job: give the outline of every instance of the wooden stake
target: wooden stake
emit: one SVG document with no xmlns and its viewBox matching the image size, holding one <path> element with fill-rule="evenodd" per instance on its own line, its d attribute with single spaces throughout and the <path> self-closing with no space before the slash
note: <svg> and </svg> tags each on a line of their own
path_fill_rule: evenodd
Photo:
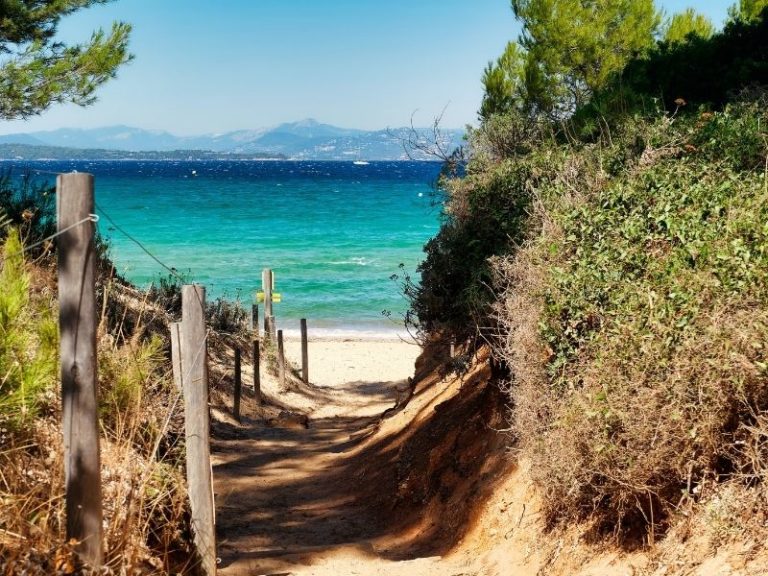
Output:
<svg viewBox="0 0 768 576">
<path fill-rule="evenodd" d="M 273 316 L 270 316 L 265 319 L 265 332 L 264 337 L 266 341 L 271 342 L 275 341 L 276 328 L 275 319 Z"/>
<path fill-rule="evenodd" d="M 284 355 L 283 334 L 282 330 L 277 330 L 278 356 L 278 361 L 279 383 L 281 389 L 285 389 L 285 359 Z"/>
<path fill-rule="evenodd" d="M 265 323 L 264 327 L 267 337 L 271 338 L 274 342 L 275 334 L 275 325 L 273 313 L 272 293 L 273 283 L 273 273 L 271 269 L 264 269 L 262 272 L 262 289 L 264 293 L 264 305 Z"/>
<path fill-rule="evenodd" d="M 102 563 L 102 515 L 97 387 L 96 333 L 98 312 L 96 308 L 94 273 L 94 222 L 87 219 L 94 211 L 94 176 L 86 173 L 61 174 L 57 178 L 58 269 L 60 344 L 64 453 L 66 537 L 78 541 L 76 549 L 79 555 L 94 568 L 99 569 Z"/>
<path fill-rule="evenodd" d="M 182 366 L 180 345 L 181 331 L 181 322 L 175 322 L 170 324 L 171 342 L 171 349 L 173 380 L 176 387 L 179 391 L 183 389 L 182 380 Z"/>
<path fill-rule="evenodd" d="M 208 375 L 206 334 L 204 308 L 205 287 L 185 284 L 182 288 L 181 356 L 182 360 L 185 412 L 186 458 L 188 486 L 190 501 L 193 538 L 200 560 L 202 572 L 205 576 L 214 576 L 216 572 L 216 552 L 212 480 L 210 458 L 210 427 L 208 401 Z"/>
<path fill-rule="evenodd" d="M 235 347 L 234 352 L 234 398 L 233 413 L 235 418 L 240 422 L 240 409 L 242 388 L 241 371 L 241 353 L 239 347 Z"/>
<path fill-rule="evenodd" d="M 258 338 L 259 328 L 259 319 L 258 304 L 252 304 L 251 310 L 251 314 L 249 320 L 249 331 L 257 333 L 254 335 Z"/>
<path fill-rule="evenodd" d="M 256 402 L 259 406 L 262 404 L 260 374 L 260 344 L 258 338 L 253 340 L 253 359 L 254 381 L 254 389 Z"/>
<path fill-rule="evenodd" d="M 307 319 L 300 319 L 301 337 L 302 368 L 302 378 L 304 383 L 309 383 L 308 354 Z"/>
</svg>

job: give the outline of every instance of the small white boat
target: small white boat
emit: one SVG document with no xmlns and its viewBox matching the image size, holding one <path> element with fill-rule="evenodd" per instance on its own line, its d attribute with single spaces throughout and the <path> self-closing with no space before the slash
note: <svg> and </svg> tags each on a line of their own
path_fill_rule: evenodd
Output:
<svg viewBox="0 0 768 576">
<path fill-rule="evenodd" d="M 364 160 L 356 160 L 352 162 L 355 165 L 369 165 L 369 162 Z"/>
</svg>

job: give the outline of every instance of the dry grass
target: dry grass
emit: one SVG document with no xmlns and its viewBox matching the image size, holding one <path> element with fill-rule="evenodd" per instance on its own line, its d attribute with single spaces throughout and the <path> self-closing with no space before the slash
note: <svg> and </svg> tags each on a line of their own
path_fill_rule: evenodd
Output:
<svg viewBox="0 0 768 576">
<path fill-rule="evenodd" d="M 194 574 L 194 564 L 188 529 L 188 505 L 183 474 L 183 424 L 179 394 L 171 383 L 170 362 L 166 355 L 167 344 L 157 331 L 166 323 L 143 298 L 128 298 L 125 292 L 105 288 L 103 312 L 99 337 L 100 414 L 101 418 L 102 500 L 104 504 L 104 537 L 105 565 L 99 574 Z M 60 398 L 57 385 L 41 391 L 39 416 L 24 426 L 4 427 L 0 431 L 0 574 L 51 575 L 89 571 L 79 565 L 71 544 L 65 541 L 63 478 L 63 455 Z M 37 306 L 40 298 L 50 298 L 50 291 L 30 286 L 30 306 Z M 33 277 L 44 278 L 51 275 L 31 271 Z"/>
</svg>

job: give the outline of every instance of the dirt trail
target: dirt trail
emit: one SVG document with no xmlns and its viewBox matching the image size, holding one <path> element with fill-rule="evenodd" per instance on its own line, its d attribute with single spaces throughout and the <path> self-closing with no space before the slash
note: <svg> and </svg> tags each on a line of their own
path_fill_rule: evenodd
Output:
<svg viewBox="0 0 768 576">
<path fill-rule="evenodd" d="M 418 349 L 401 343 L 389 343 L 388 356 L 395 355 L 401 361 L 389 363 L 396 368 L 383 375 L 380 368 L 362 362 L 353 382 L 339 383 L 337 372 L 325 370 L 323 383 L 302 399 L 298 392 L 291 393 L 292 405 L 298 404 L 310 415 L 309 429 L 286 422 L 270 428 L 260 421 L 248 422 L 228 439 L 216 439 L 213 446 L 220 567 L 221 575 L 292 574 L 299 575 L 322 574 L 447 574 L 438 564 L 438 558 L 387 559 L 388 527 L 364 497 L 355 492 L 364 471 L 354 449 L 375 432 L 382 413 L 393 406 L 407 384 L 405 380 L 412 368 Z M 346 379 L 357 358 L 336 357 Z M 360 352 L 351 343 L 346 349 L 353 355 Z M 344 347 L 337 346 L 335 354 L 343 353 Z"/>
</svg>

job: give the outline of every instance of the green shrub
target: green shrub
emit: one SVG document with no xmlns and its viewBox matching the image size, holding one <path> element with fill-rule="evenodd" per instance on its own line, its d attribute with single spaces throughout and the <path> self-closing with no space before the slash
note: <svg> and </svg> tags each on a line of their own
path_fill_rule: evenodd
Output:
<svg viewBox="0 0 768 576">
<path fill-rule="evenodd" d="M 733 477 L 764 480 L 768 429 L 755 427 L 768 408 L 768 188 L 764 167 L 768 153 L 765 107 L 755 102 L 728 107 L 724 112 L 671 122 L 666 118 L 614 137 L 614 146 L 585 148 L 571 159 L 582 168 L 548 181 L 536 193 L 542 200 L 538 214 L 539 232 L 517 256 L 495 262 L 504 294 L 498 311 L 504 328 L 506 353 L 516 383 L 512 388 L 513 423 L 522 451 L 533 460 L 532 473 L 546 495 L 546 507 L 552 519 L 571 519 L 592 513 L 616 531 L 636 524 L 660 525 L 684 498 L 696 498 L 697 487 L 706 480 Z M 627 154 L 627 144 L 639 139 L 647 144 L 639 154 Z M 624 158 L 613 173 L 603 169 L 612 156 Z"/>
<path fill-rule="evenodd" d="M 537 128 L 515 115 L 493 117 L 486 126 L 472 135 L 471 142 L 475 157 L 468 166 L 464 177 L 443 180 L 442 185 L 446 195 L 440 232 L 424 246 L 426 257 L 418 267 L 419 281 L 414 283 L 407 275 L 403 280 L 405 293 L 412 305 L 408 317 L 421 333 L 450 335 L 460 340 L 476 334 L 476 325 L 485 326 L 494 297 L 492 287 L 492 275 L 488 260 L 491 256 L 510 252 L 525 236 L 533 182 L 546 177 L 546 168 L 563 161 L 563 154 L 542 144 L 535 148 L 536 144 L 544 141 Z M 508 156 L 505 160 L 498 161 L 499 156 Z"/>
<path fill-rule="evenodd" d="M 30 276 L 23 255 L 23 247 L 18 230 L 11 228 L 5 240 L 0 278 L 0 420 L 14 427 L 25 426 L 35 417 L 57 378 L 58 354 L 58 331 L 51 300 L 41 295 L 33 297 L 31 293 Z"/>
</svg>

